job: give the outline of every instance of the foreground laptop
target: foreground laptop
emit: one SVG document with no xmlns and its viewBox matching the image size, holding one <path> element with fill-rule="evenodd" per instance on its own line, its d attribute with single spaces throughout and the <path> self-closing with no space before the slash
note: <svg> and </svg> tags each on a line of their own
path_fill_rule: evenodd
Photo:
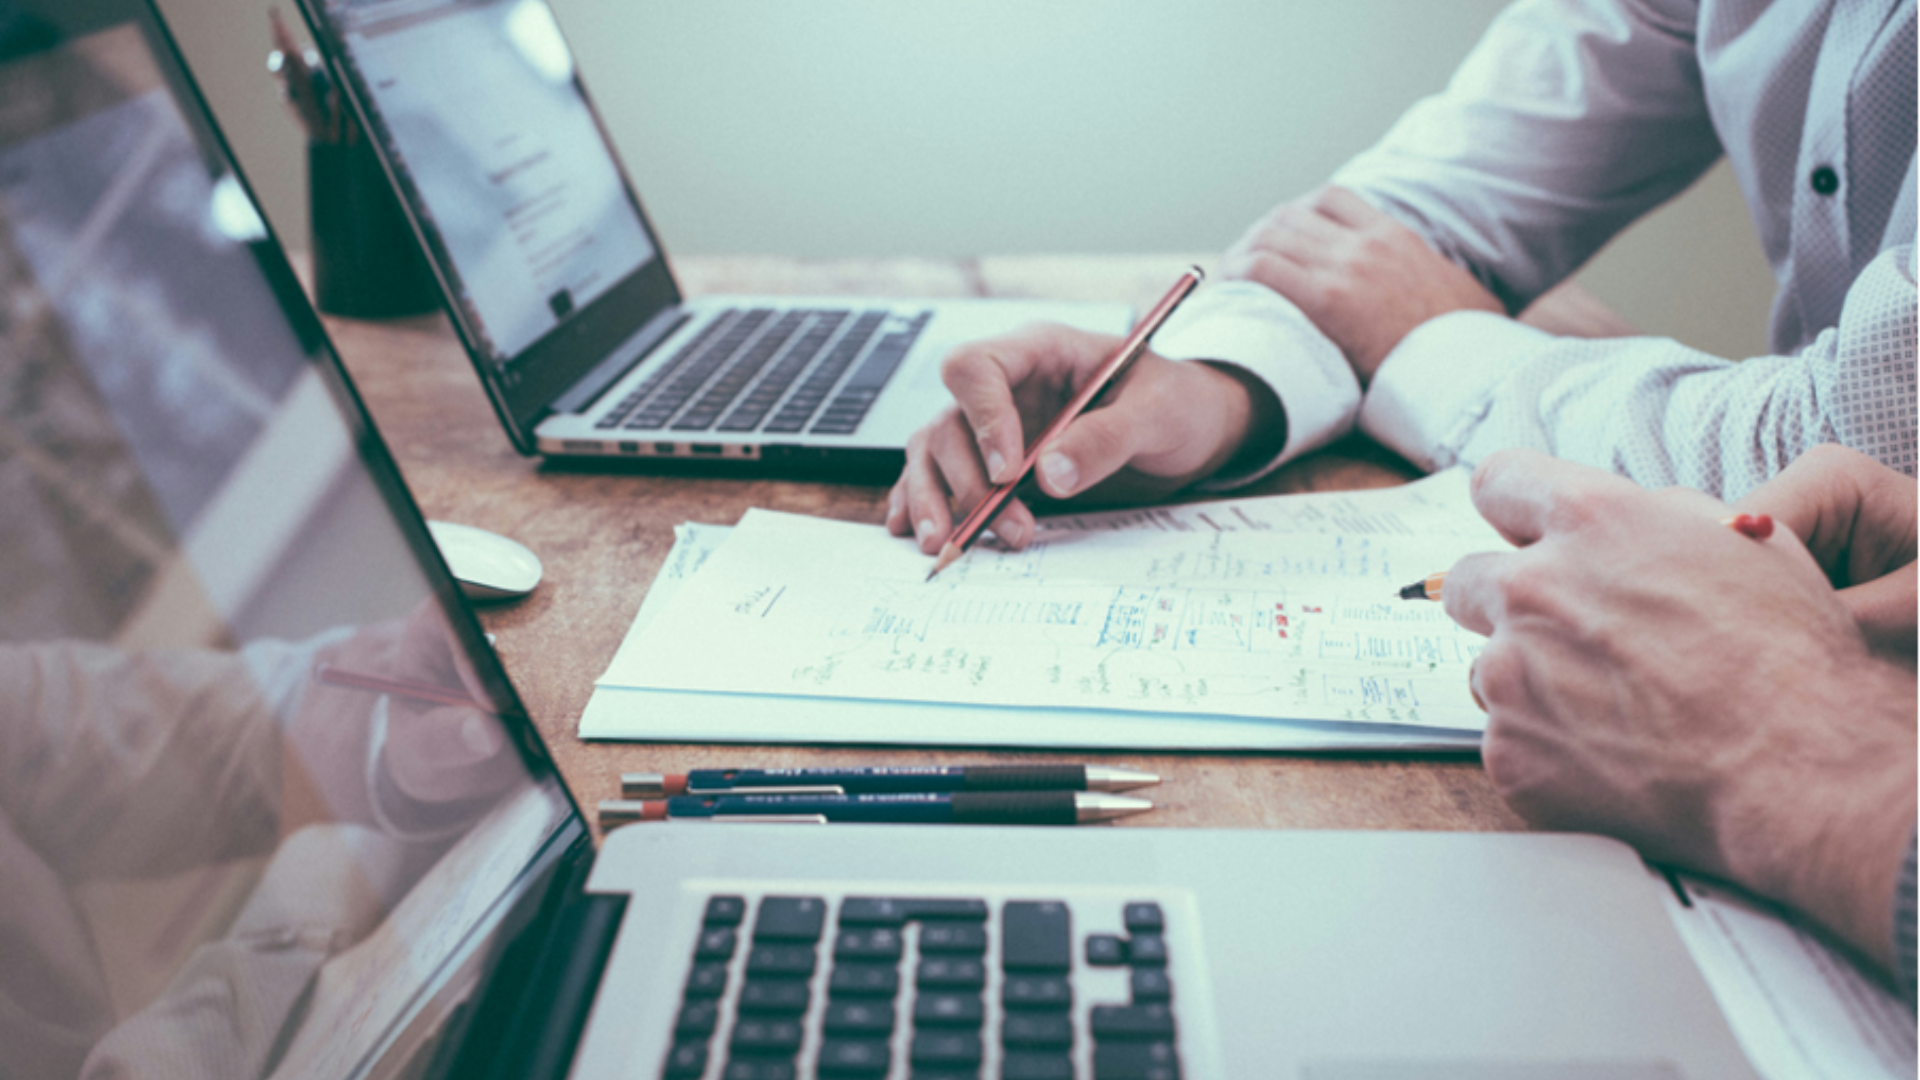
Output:
<svg viewBox="0 0 1920 1080">
<path fill-rule="evenodd" d="M 615 831 L 597 856 L 576 806 L 469 611 L 146 0 L 0 0 L 0 500 L 0 944 L 0 1075 L 15 1077 L 811 1077 L 1743 1077 L 1750 1073 L 1662 906 L 1659 882 L 1620 844 L 1579 836 L 651 824 Z"/>
<path fill-rule="evenodd" d="M 524 453 L 745 462 L 829 474 L 897 472 L 907 438 L 948 402 L 937 364 L 956 345 L 1045 319 L 1117 334 L 1128 328 L 1123 305 L 995 300 L 898 301 L 857 297 L 685 296 L 595 114 L 560 30 L 544 0 L 302 0 L 310 25 L 368 131 L 427 255 L 463 341 L 513 442 Z"/>
</svg>

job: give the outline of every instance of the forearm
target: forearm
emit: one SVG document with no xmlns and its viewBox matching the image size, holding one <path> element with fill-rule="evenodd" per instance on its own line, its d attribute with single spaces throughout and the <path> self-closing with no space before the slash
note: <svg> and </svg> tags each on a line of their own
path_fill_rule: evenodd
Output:
<svg viewBox="0 0 1920 1080">
<path fill-rule="evenodd" d="M 1514 313 L 1570 274 L 1627 224 L 1685 188 L 1719 157 L 1720 151 L 1702 93 L 1692 25 L 1667 22 L 1643 6 L 1584 0 L 1521 1 L 1499 14 L 1444 91 L 1417 103 L 1379 143 L 1337 171 L 1330 182 L 1351 189 L 1422 234 L 1435 249 L 1467 268 Z"/>
<path fill-rule="evenodd" d="M 1410 334 L 1381 366 L 1360 412 L 1360 428 L 1425 469 L 1475 463 L 1500 448 L 1528 447 L 1619 473 L 1650 487 L 1683 485 L 1733 499 L 1777 472 L 1813 446 L 1832 441 L 1856 448 L 1912 476 L 1915 458 L 1915 402 L 1910 340 L 1887 332 L 1888 325 L 1912 325 L 1916 304 L 1911 247 L 1884 253 L 1864 270 L 1850 291 L 1840 324 L 1798 355 L 1727 361 L 1662 338 L 1588 340 L 1558 337 L 1491 314 L 1459 313 L 1432 320 Z"/>
<path fill-rule="evenodd" d="M 1896 889 L 1914 836 L 1916 808 L 1915 680 L 1910 672 L 1876 663 L 1867 669 L 1855 666 L 1826 678 L 1800 680 L 1798 689 L 1782 688 L 1783 697 L 1806 709 L 1828 709 L 1846 717 L 1847 738 L 1810 738 L 1757 755 L 1749 772 L 1729 775 L 1731 791 L 1719 806 L 1716 822 L 1724 837 L 1729 872 L 1737 880 L 1804 913 L 1892 973 L 1900 973 L 1894 926 Z"/>
</svg>

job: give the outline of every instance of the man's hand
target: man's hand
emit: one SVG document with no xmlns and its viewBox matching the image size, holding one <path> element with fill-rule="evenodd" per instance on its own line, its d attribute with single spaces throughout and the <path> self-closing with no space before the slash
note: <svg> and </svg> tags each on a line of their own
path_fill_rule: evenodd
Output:
<svg viewBox="0 0 1920 1080">
<path fill-rule="evenodd" d="M 1122 340 L 1050 324 L 958 348 L 943 362 L 942 377 L 956 402 L 908 441 L 906 466 L 890 494 L 886 525 L 895 536 L 915 536 L 923 552 L 937 553 L 957 517 L 964 515 L 997 484 L 1015 477 L 1029 441 L 1045 428 Z M 1053 498 L 1068 498 L 1095 489 L 1112 498 L 1142 498 L 1169 493 L 1222 467 L 1253 433 L 1278 430 L 1279 405 L 1263 386 L 1205 363 L 1174 363 L 1149 352 L 1141 356 L 1104 401 L 1065 429 L 1034 470 L 1041 490 Z M 1036 524 L 1028 507 L 1012 499 L 992 525 L 1001 542 L 1018 549 L 1030 541 Z"/>
<path fill-rule="evenodd" d="M 1327 186 L 1278 207 L 1258 222 L 1229 250 L 1221 266 L 1224 277 L 1261 283 L 1291 301 L 1344 352 L 1364 388 L 1386 356 L 1408 333 L 1431 318 L 1457 310 L 1482 310 L 1504 315 L 1502 304 L 1466 271 L 1433 250 L 1422 238 L 1347 189 Z"/>
<path fill-rule="evenodd" d="M 1614 834 L 1652 858 L 1720 876 L 1798 908 L 1890 967 L 1892 892 L 1916 813 L 1915 681 L 1911 672 L 1877 660 L 1815 559 L 1789 530 L 1758 542 L 1720 525 L 1728 508 L 1696 491 L 1647 492 L 1623 479 L 1524 450 L 1492 455 L 1475 474 L 1474 500 L 1483 515 L 1522 551 L 1464 558 L 1447 574 L 1446 611 L 1466 628 L 1491 636 L 1471 675 L 1490 716 L 1482 754 L 1489 778 L 1518 813 L 1539 826 Z"/>
<path fill-rule="evenodd" d="M 1876 655 L 1912 668 L 1916 665 L 1916 612 L 1920 599 L 1916 592 L 1916 481 L 1854 450 L 1829 443 L 1809 450 L 1774 478 L 1739 501 L 1740 510 L 1768 514 L 1798 536 L 1825 571 Z"/>
</svg>

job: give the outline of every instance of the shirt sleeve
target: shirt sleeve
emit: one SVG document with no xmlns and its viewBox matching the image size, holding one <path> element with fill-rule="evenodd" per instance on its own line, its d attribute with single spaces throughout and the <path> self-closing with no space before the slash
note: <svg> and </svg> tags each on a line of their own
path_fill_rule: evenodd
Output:
<svg viewBox="0 0 1920 1080">
<path fill-rule="evenodd" d="M 1352 189 L 1425 237 L 1432 246 L 1471 272 L 1515 313 L 1578 268 L 1626 225 L 1687 187 L 1722 155 L 1705 98 L 1695 44 L 1696 0 L 1521 0 L 1499 14 L 1442 92 L 1419 102 L 1373 147 L 1339 169 L 1330 182 Z"/>
<path fill-rule="evenodd" d="M 1730 361 L 1657 338 L 1585 339 L 1557 337 L 1495 315 L 1468 311 L 1442 316 L 1416 329 L 1387 357 L 1370 386 L 1358 420 L 1363 431 L 1426 470 L 1475 463 L 1497 449 L 1521 445 L 1620 473 L 1646 486 L 1684 485 L 1733 500 L 1771 476 L 1812 445 L 1831 442 L 1847 444 L 1912 477 L 1916 463 L 1915 329 L 1916 317 L 1915 247 L 1909 244 L 1883 253 L 1865 268 L 1849 290 L 1840 321 L 1799 354 Z"/>
<path fill-rule="evenodd" d="M 1286 436 L 1278 456 L 1237 472 L 1218 474 L 1201 486 L 1209 490 L 1221 490 L 1252 482 L 1302 454 L 1321 447 L 1352 430 L 1362 395 L 1357 379 L 1339 348 L 1290 302 L 1261 285 L 1241 280 L 1209 285 L 1189 299 L 1155 337 L 1154 351 L 1171 360 L 1208 362 L 1240 368 L 1273 389 L 1285 415 Z"/>
</svg>

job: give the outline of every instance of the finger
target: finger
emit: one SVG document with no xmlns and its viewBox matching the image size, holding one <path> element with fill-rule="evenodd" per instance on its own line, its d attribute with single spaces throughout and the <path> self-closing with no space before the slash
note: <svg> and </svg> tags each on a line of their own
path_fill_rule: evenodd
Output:
<svg viewBox="0 0 1920 1080">
<path fill-rule="evenodd" d="M 950 537 L 954 521 L 967 514 L 991 493 L 993 486 L 986 478 L 976 447 L 964 431 L 955 424 L 932 434 L 928 445 L 933 471 L 943 483 L 948 496 L 944 501 L 936 500 L 935 505 L 949 507 L 953 516 L 945 520 L 935 519 L 935 529 L 915 528 L 923 551 L 935 554 Z M 1014 548 L 1024 547 L 1034 533 L 1034 521 L 1031 511 L 1017 500 L 1009 499 L 991 522 L 994 532 L 1005 545 Z M 925 523 L 925 516 L 916 514 L 915 521 Z"/>
<path fill-rule="evenodd" d="M 1327 185 L 1316 192 L 1312 200 L 1312 206 L 1316 213 L 1339 225 L 1356 230 L 1368 227 L 1386 219 L 1387 215 L 1349 189 L 1333 185 Z"/>
<path fill-rule="evenodd" d="M 906 511 L 906 482 L 904 478 L 895 481 L 889 492 L 888 501 L 885 518 L 885 526 L 891 535 L 902 537 L 911 535 L 912 531 L 909 516 Z"/>
<path fill-rule="evenodd" d="M 1462 557 L 1447 572 L 1442 593 L 1442 602 L 1447 615 L 1466 630 L 1490 637 L 1505 617 L 1503 582 L 1518 555 L 1511 553 L 1481 553 Z"/>
<path fill-rule="evenodd" d="M 1641 490 L 1629 480 L 1590 467 L 1563 461 L 1532 450 L 1510 449 L 1493 453 L 1474 472 L 1471 483 L 1472 497 L 1476 509 L 1505 539 L 1519 547 L 1534 543 L 1556 528 L 1568 527 L 1594 513 L 1606 513 L 1607 504 L 1622 494 Z"/>
<path fill-rule="evenodd" d="M 1027 436 L 1016 399 L 1016 392 L 1044 375 L 1049 368 L 1061 369 L 1070 376 L 1062 382 L 1078 385 L 1072 375 L 1094 371 L 1118 343 L 1118 339 L 1050 325 L 1030 328 L 1015 334 L 975 343 L 957 349 L 942 362 L 942 377 L 970 431 L 986 475 L 994 484 L 1010 481 L 1024 455 Z"/>
<path fill-rule="evenodd" d="M 1915 490 L 1913 480 L 1860 453 L 1834 445 L 1822 445 L 1805 452 L 1777 476 L 1753 490 L 1736 504 L 1739 509 L 1767 514 L 1796 535 L 1837 585 L 1866 581 L 1915 559 Z"/>
<path fill-rule="evenodd" d="M 910 442 L 906 463 L 900 482 L 904 486 L 902 515 L 905 533 L 913 535 L 922 552 L 935 553 L 952 527 L 951 508 L 952 493 L 932 450 L 932 442 L 959 422 L 956 418 L 946 414 L 940 421 L 916 434 Z"/>
<path fill-rule="evenodd" d="M 1208 411 L 1200 400 L 1169 401 L 1168 391 L 1178 379 L 1168 379 L 1178 366 L 1148 355 L 1118 387 L 1110 403 L 1085 414 L 1072 423 L 1042 452 L 1035 469 L 1041 489 L 1054 498 L 1068 498 L 1105 480 L 1137 458 L 1181 445 L 1195 426 L 1209 426 L 1195 411 Z M 1159 369 L 1150 373 L 1142 369 L 1158 365 Z"/>
</svg>

